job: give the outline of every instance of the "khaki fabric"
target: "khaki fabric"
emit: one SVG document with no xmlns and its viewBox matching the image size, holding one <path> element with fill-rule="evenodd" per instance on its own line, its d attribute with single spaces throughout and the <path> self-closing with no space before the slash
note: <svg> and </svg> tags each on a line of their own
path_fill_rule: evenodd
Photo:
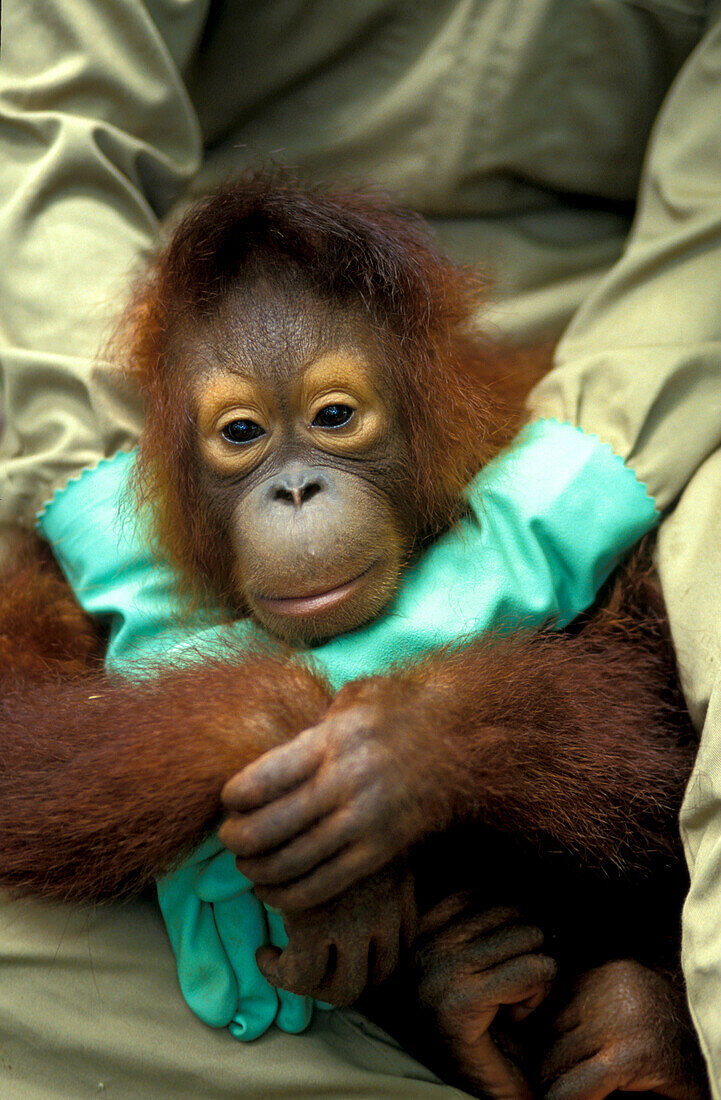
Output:
<svg viewBox="0 0 721 1100">
<path fill-rule="evenodd" d="M 136 441 L 141 414 L 136 400 L 98 351 L 126 295 L 129 276 L 158 243 L 162 222 L 187 200 L 237 168 L 268 154 L 303 167 L 315 178 L 372 178 L 427 214 L 454 255 L 492 267 L 498 288 L 485 320 L 497 331 L 528 339 L 564 334 L 553 371 L 533 396 L 535 413 L 567 419 L 604 439 L 629 461 L 664 510 L 689 486 L 663 529 L 658 554 L 692 713 L 704 730 L 702 753 L 683 817 L 693 881 L 685 921 L 690 999 L 721 1096 L 721 975 L 718 783 L 721 721 L 717 682 L 719 499 L 712 488 L 721 440 L 721 3 L 702 0 L 440 0 L 412 5 L 386 0 L 340 5 L 334 0 L 213 0 L 3 0 L 0 70 L 0 363 L 7 428 L 0 450 L 0 521 L 32 522 L 38 508 L 70 475 Z M 89 1083 L 101 1064 L 114 1067 L 122 1096 L 164 1096 L 166 1074 L 186 1074 L 175 1095 L 230 1095 L 229 1063 L 260 1064 L 273 1082 L 287 1053 L 309 1076 L 309 1095 L 345 1095 L 336 1072 L 342 1022 L 317 1024 L 304 1040 L 277 1036 L 247 1051 L 192 1021 L 171 986 L 171 961 L 153 912 L 139 904 L 91 920 L 92 946 L 74 940 L 77 914 L 4 904 L 0 916 L 3 1000 L 0 1075 L 2 1096 L 81 1096 L 80 1086 L 61 1069 L 61 1050 L 72 1051 Z M 356 1095 L 397 1095 L 369 1078 Z M 369 1039 L 344 1052 L 346 1069 Z M 101 974 L 102 997 L 93 994 L 92 968 Z M 155 996 L 146 983 L 163 971 Z M 45 1040 L 53 1055 L 34 1053 Z"/>
<path fill-rule="evenodd" d="M 393 189 L 436 221 L 439 233 L 462 258 L 488 263 L 498 275 L 498 297 L 488 320 L 513 335 L 558 334 L 583 302 L 584 308 L 559 352 L 559 369 L 538 394 L 538 412 L 569 418 L 603 437 L 632 462 L 662 506 L 670 504 L 701 459 L 720 443 L 710 388 L 719 384 L 718 321 L 721 18 L 717 5 L 698 0 L 446 0 L 409 7 L 395 0 L 250 3 L 114 0 L 4 0 L 0 92 L 0 359 L 8 426 L 0 458 L 0 516 L 29 522 L 56 486 L 89 463 L 135 443 L 140 411 L 118 376 L 96 353 L 126 294 L 128 275 L 158 242 L 159 223 L 174 207 L 249 161 L 270 155 L 301 165 L 315 178 L 370 178 Z M 682 456 L 674 445 L 693 421 Z M 634 204 L 640 195 L 639 217 L 629 237 Z"/>
<path fill-rule="evenodd" d="M 416 1100 L 461 1100 L 466 1094 L 441 1082 L 404 1052 L 386 1034 L 355 1012 L 319 1012 L 307 1033 L 297 1037 L 274 1029 L 248 1045 L 234 1040 L 227 1031 L 206 1028 L 191 1013 L 178 993 L 174 962 L 156 904 L 142 899 L 131 904 L 95 908 L 41 906 L 3 898 L 0 920 L 0 1094 L 4 1100 L 192 1100 L 345 1100 L 387 1100 L 388 1096 Z"/>
<path fill-rule="evenodd" d="M 721 866 L 721 452 L 715 452 L 695 474 L 671 515 L 660 527 L 657 552 L 657 563 L 665 594 L 684 687 L 695 724 L 702 731 L 701 746 L 682 809 L 681 827 L 692 881 L 683 919 L 683 962 L 695 1021 L 712 1074 L 713 1095 L 721 1095 Z"/>
</svg>

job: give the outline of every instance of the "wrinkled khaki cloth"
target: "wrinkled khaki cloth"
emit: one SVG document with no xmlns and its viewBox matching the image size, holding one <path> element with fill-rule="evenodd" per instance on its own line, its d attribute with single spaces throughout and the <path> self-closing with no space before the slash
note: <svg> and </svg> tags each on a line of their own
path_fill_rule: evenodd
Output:
<svg viewBox="0 0 721 1100">
<path fill-rule="evenodd" d="M 289 1035 L 274 1028 L 252 1043 L 238 1043 L 226 1029 L 211 1029 L 198 1022 L 178 993 L 175 965 L 156 903 L 143 898 L 131 904 L 86 909 L 80 906 L 46 907 L 4 900 L 0 920 L 0 1094 L 3 1100 L 276 1100 L 345 1100 L 348 1096 L 362 1100 L 468 1100 L 466 1093 L 443 1084 L 368 1020 L 353 1011 L 319 1012 L 302 1036 Z"/>
<path fill-rule="evenodd" d="M 0 70 L 0 360 L 7 427 L 0 452 L 0 521 L 32 522 L 37 509 L 70 475 L 136 442 L 141 411 L 119 376 L 97 352 L 127 294 L 128 277 L 157 244 L 160 220 L 229 172 L 269 153 L 323 179 L 370 178 L 392 189 L 429 216 L 454 255 L 492 267 L 499 285 L 486 317 L 490 327 L 525 339 L 561 335 L 556 368 L 534 394 L 535 412 L 565 419 L 597 434 L 629 461 L 663 510 L 677 506 L 661 528 L 659 560 L 688 700 L 704 741 L 682 821 L 693 879 L 685 917 L 685 957 L 691 1003 L 714 1081 L 715 1097 L 721 1094 L 721 876 L 718 872 L 721 786 L 720 618 L 721 445 L 721 3 L 690 0 L 446 0 L 414 5 L 388 0 L 341 5 L 329 0 L 230 3 L 201 0 L 4 0 Z M 93 917 L 86 946 L 64 933 L 67 912 L 8 904 L 0 913 L 2 993 L 0 1082 L 2 1096 L 80 1097 L 112 1066 L 124 1097 L 161 1097 L 171 1049 L 174 1072 L 202 1082 L 203 1096 L 275 1096 L 279 1054 L 268 1055 L 268 1087 L 242 1071 L 272 1046 L 235 1047 L 215 1074 L 213 1052 L 225 1042 L 189 1017 L 166 975 L 157 990 L 147 980 L 155 965 L 172 966 L 154 922 L 140 903 L 113 913 L 129 937 L 118 954 L 117 928 Z M 276 1095 L 342 1095 L 326 1021 L 314 1025 L 312 1069 L 302 1092 L 285 1078 Z M 38 1049 L 47 1034 L 78 1063 L 78 1077 L 49 1077 Z M 403 1095 L 401 1078 L 393 1087 L 369 1070 L 363 1096 Z M 92 1000 L 90 966 L 115 974 Z M 308 1037 L 281 1041 L 296 1069 Z M 12 1005 L 25 1003 L 34 987 L 33 1012 L 13 1014 Z M 98 1043 L 83 1043 L 89 1013 Z M 39 927 L 48 952 L 32 947 Z"/>
<path fill-rule="evenodd" d="M 670 618 L 685 693 L 695 725 L 701 732 L 701 746 L 681 812 L 681 831 L 691 878 L 690 890 L 684 910 L 682 958 L 692 1012 L 710 1070 L 714 1098 L 721 1095 L 721 451 L 714 452 L 694 475 L 669 518 L 660 527 L 657 562 Z"/>
</svg>

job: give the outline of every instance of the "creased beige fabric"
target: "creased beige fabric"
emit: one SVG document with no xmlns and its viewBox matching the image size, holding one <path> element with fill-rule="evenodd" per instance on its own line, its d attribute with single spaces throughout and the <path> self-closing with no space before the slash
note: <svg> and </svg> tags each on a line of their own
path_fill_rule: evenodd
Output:
<svg viewBox="0 0 721 1100">
<path fill-rule="evenodd" d="M 721 3 L 698 0 L 450 0 L 411 5 L 392 0 L 339 5 L 335 0 L 227 2 L 223 0 L 3 0 L 0 69 L 0 364 L 7 429 L 0 449 L 0 520 L 31 523 L 38 508 L 72 473 L 136 441 L 141 411 L 115 371 L 97 353 L 125 297 L 128 277 L 158 241 L 161 221 L 179 204 L 260 155 L 303 165 L 315 178 L 370 178 L 396 191 L 429 216 L 455 256 L 492 266 L 499 285 L 487 322 L 502 332 L 526 338 L 561 335 L 556 368 L 534 395 L 536 413 L 566 418 L 599 435 L 628 460 L 664 509 L 681 502 L 661 530 L 659 561 L 690 705 L 705 739 L 683 818 L 693 882 L 685 917 L 685 957 L 691 1001 L 715 1080 L 721 1083 L 721 888 L 718 803 L 721 783 L 719 691 L 721 359 Z M 8 904 L 0 910 L 0 1047 L 0 1092 L 4 1096 L 80 1097 L 79 1076 L 50 1075 L 64 1049 L 90 1083 L 110 1066 L 125 1097 L 163 1096 L 164 1079 L 184 1081 L 179 1091 L 221 1097 L 240 1087 L 244 1069 L 270 1050 L 267 1073 L 291 1050 L 308 1082 L 304 1095 L 334 1095 L 333 1038 L 321 1037 L 311 1059 L 301 1041 L 285 1036 L 248 1051 L 209 1033 L 186 1013 L 170 978 L 171 961 L 153 918 L 135 905 L 91 922 L 89 947 L 65 933 L 67 913 Z M 93 1001 L 90 966 L 114 976 Z M 358 1095 L 423 1095 L 386 1090 L 371 1076 Z M 156 965 L 165 968 L 156 996 L 146 983 Z M 277 1095 L 256 1083 L 232 1095 Z M 54 1052 L 47 1062 L 35 1053 L 45 1034 Z M 342 1054 L 353 1061 L 367 1037 Z M 83 1042 L 89 1016 L 97 1037 Z M 60 954 L 38 951 L 42 939 Z"/>
<path fill-rule="evenodd" d="M 355 1012 L 319 1012 L 308 1031 L 298 1037 L 274 1029 L 250 1044 L 238 1043 L 227 1030 L 204 1027 L 192 1014 L 178 993 L 174 962 L 157 905 L 149 900 L 92 909 L 30 905 L 3 897 L 0 915 L 0 1094 L 4 1100 L 186 1100 L 372 1100 L 462 1100 L 467 1094 L 441 1083 L 378 1028 Z"/>
<path fill-rule="evenodd" d="M 691 877 L 691 886 L 684 912 L 683 959 L 692 1011 L 712 1073 L 714 1097 L 721 1095 L 721 820 L 721 452 L 717 451 L 699 469 L 682 495 L 676 508 L 660 528 L 657 562 L 665 594 L 686 695 L 695 724 L 702 732 L 701 746 L 681 813 L 681 826 Z"/>
<path fill-rule="evenodd" d="M 327 0 L 243 5 L 166 0 L 148 5 L 122 0 L 57 0 L 54 5 L 5 0 L 0 85 L 0 357 L 9 422 L 0 471 L 1 514 L 29 521 L 53 488 L 82 466 L 135 442 L 139 411 L 112 369 L 92 360 L 124 297 L 128 276 L 158 240 L 158 222 L 178 203 L 251 160 L 268 154 L 302 165 L 316 178 L 372 177 L 430 215 L 457 254 L 492 265 L 499 277 L 499 297 L 491 320 L 512 334 L 558 333 L 584 303 L 558 355 L 561 368 L 539 391 L 538 412 L 564 415 L 605 437 L 633 465 L 665 507 L 720 438 L 711 398 L 719 382 L 717 283 L 721 35 L 717 12 L 701 0 L 513 0 L 446 1 L 410 9 L 393 1 L 341 6 Z M 687 417 L 695 427 L 681 458 L 674 450 Z M 633 204 L 640 193 L 640 217 L 627 242 Z"/>
</svg>

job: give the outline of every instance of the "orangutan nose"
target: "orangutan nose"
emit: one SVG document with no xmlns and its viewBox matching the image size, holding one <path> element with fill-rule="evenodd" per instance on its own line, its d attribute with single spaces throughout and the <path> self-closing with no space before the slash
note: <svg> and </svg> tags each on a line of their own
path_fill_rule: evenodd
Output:
<svg viewBox="0 0 721 1100">
<path fill-rule="evenodd" d="M 298 509 L 327 488 L 327 483 L 323 474 L 315 470 L 304 468 L 293 471 L 288 471 L 273 479 L 268 488 L 268 496 L 270 500 L 289 504 Z"/>
</svg>

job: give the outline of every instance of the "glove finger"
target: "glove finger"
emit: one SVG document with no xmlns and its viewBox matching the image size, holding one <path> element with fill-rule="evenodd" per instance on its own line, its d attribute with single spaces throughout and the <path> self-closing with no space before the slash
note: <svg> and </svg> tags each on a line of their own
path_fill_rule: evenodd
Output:
<svg viewBox="0 0 721 1100">
<path fill-rule="evenodd" d="M 183 996 L 190 1008 L 203 1022 L 212 1027 L 226 1027 L 235 1013 L 238 997 L 238 988 L 233 968 L 225 951 L 215 923 L 212 907 L 195 896 L 193 892 L 182 889 L 182 882 L 168 882 L 174 876 L 166 876 L 162 883 L 158 882 L 158 897 L 176 962 L 179 982 Z"/>
<path fill-rule="evenodd" d="M 253 884 L 236 868 L 234 855 L 217 841 L 217 851 L 198 872 L 194 886 L 195 893 L 203 900 L 213 903 L 230 900 L 252 890 Z"/>
<path fill-rule="evenodd" d="M 262 1035 L 274 1021 L 278 1010 L 278 999 L 275 991 L 268 983 L 258 969 L 255 956 L 256 950 L 267 943 L 268 935 L 267 922 L 263 906 L 252 893 L 245 893 L 230 900 L 216 903 L 214 910 L 219 935 L 236 979 L 236 999 L 232 1014 L 231 1032 L 237 1039 L 250 1040 Z"/>
</svg>

